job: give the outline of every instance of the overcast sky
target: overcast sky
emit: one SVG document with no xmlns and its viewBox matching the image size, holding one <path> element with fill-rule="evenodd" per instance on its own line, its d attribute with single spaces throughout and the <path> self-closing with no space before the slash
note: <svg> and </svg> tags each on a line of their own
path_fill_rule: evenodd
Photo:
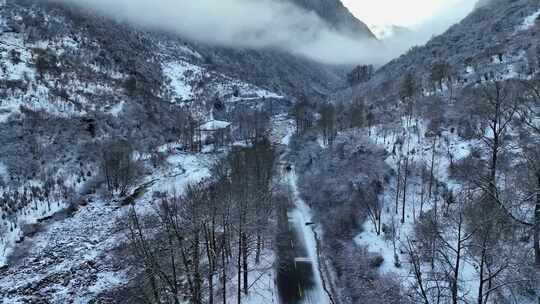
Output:
<svg viewBox="0 0 540 304">
<path fill-rule="evenodd" d="M 342 0 L 345 5 L 360 19 L 369 25 L 400 25 L 412 28 L 417 28 L 441 18 L 447 20 L 451 23 L 458 21 L 472 10 L 476 1 L 474 0 Z"/>
</svg>

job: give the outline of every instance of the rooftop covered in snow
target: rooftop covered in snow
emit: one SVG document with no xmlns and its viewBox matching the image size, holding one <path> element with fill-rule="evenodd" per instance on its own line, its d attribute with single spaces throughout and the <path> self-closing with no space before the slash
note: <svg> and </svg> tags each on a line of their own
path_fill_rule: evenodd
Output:
<svg viewBox="0 0 540 304">
<path fill-rule="evenodd" d="M 205 123 L 200 126 L 200 130 L 203 131 L 215 131 L 227 128 L 228 127 L 231 125 L 229 122 L 216 120 L 212 120 L 210 121 Z"/>
</svg>

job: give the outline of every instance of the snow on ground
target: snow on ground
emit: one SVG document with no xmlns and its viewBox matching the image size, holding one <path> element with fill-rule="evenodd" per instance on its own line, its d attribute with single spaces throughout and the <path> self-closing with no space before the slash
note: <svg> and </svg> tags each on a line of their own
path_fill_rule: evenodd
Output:
<svg viewBox="0 0 540 304">
<path fill-rule="evenodd" d="M 295 132 L 295 128 L 294 121 L 288 118 L 286 114 L 282 114 L 272 118 L 272 126 L 271 131 L 270 138 L 272 142 L 287 146 L 289 145 L 291 139 Z"/>
<path fill-rule="evenodd" d="M 214 160 L 212 156 L 204 155 L 199 155 L 178 153 L 167 157 L 168 169 L 148 178 L 147 181 L 156 180 L 158 181 L 150 188 L 149 194 L 153 191 L 163 192 L 173 194 L 181 194 L 183 189 L 190 184 L 200 182 L 210 176 L 210 169 Z"/>
<path fill-rule="evenodd" d="M 251 254 L 249 263 L 248 264 L 254 267 L 249 269 L 248 283 L 249 289 L 249 293 L 247 297 L 242 293 L 242 303 L 249 304 L 280 304 L 279 297 L 275 283 L 276 274 L 275 263 L 276 258 L 274 252 L 270 250 L 264 250 L 261 254 L 261 259 L 258 265 L 255 262 L 255 257 Z M 238 279 L 236 272 L 228 280 L 232 283 L 228 284 L 227 293 L 228 294 L 227 303 L 237 303 L 237 287 L 236 283 Z"/>
<path fill-rule="evenodd" d="M 2 182 L 6 183 L 9 178 L 8 168 L 7 167 L 4 163 L 0 162 L 0 183 Z"/>
<path fill-rule="evenodd" d="M 125 103 L 126 102 L 122 101 L 112 106 L 108 111 L 108 113 L 115 117 L 119 117 L 118 116 L 123 110 Z"/>
<path fill-rule="evenodd" d="M 125 241 L 125 231 L 118 224 L 121 219 L 125 218 L 129 208 L 121 208 L 118 201 L 105 199 L 97 196 L 90 196 L 88 205 L 80 208 L 72 216 L 57 218 L 43 224 L 40 231 L 33 236 L 26 237 L 25 241 L 17 245 L 17 250 L 12 252 L 8 267 L 0 271 L 0 292 L 3 296 L 3 303 L 25 303 L 39 299 L 48 303 L 86 303 L 100 293 L 127 283 L 131 277 L 128 266 L 112 252 Z M 152 198 L 153 191 L 160 191 L 179 194 L 190 183 L 195 183 L 207 177 L 212 160 L 211 156 L 203 155 L 176 154 L 168 156 L 166 168 L 148 177 L 143 184 L 154 181 L 145 194 L 136 203 L 137 212 L 143 213 L 155 210 Z M 29 222 L 41 217 L 29 214 Z M 60 204 L 56 210 L 66 207 Z"/>
<path fill-rule="evenodd" d="M 234 102 L 267 98 L 283 98 L 283 96 L 233 78 L 227 76 L 223 74 L 213 72 L 206 69 L 182 60 L 168 62 L 163 65 L 163 71 L 171 81 L 171 86 L 173 97 L 180 101 L 189 101 L 193 100 L 200 94 L 213 92 L 215 96 L 223 99 L 228 102 Z"/>
<path fill-rule="evenodd" d="M 420 212 L 421 180 L 418 176 L 410 175 L 408 181 L 405 215 L 405 222 L 401 224 L 402 212 L 402 194 L 400 194 L 398 214 L 395 210 L 396 178 L 380 197 L 384 206 L 382 210 L 382 224 L 390 229 L 395 226 L 396 234 L 395 249 L 390 233 L 386 237 L 384 232 L 377 236 L 375 227 L 369 219 L 363 225 L 363 231 L 355 238 L 355 242 L 359 245 L 367 247 L 370 252 L 379 254 L 385 259 L 379 270 L 383 274 L 391 274 L 398 277 L 406 285 L 412 285 L 415 281 L 409 264 L 406 247 L 409 240 L 414 241 L 414 228 Z M 458 185 L 449 178 L 448 171 L 451 161 L 456 161 L 467 157 L 470 153 L 473 146 L 478 144 L 474 141 L 465 141 L 455 134 L 445 130 L 437 140 L 435 147 L 434 177 L 438 180 L 446 183 L 449 189 L 455 192 L 459 191 Z M 428 168 L 431 162 L 433 139 L 424 137 L 427 132 L 427 121 L 417 121 L 408 126 L 404 118 L 398 133 L 404 140 L 402 151 L 396 146 L 397 153 L 402 153 L 414 150 L 415 154 L 410 156 L 412 161 L 418 163 L 423 162 Z M 398 157 L 392 154 L 396 137 L 392 134 L 386 134 L 385 126 L 378 126 L 372 129 L 374 141 L 385 148 L 391 155 L 386 161 L 397 173 Z M 461 275 L 466 287 L 463 292 L 471 294 L 477 289 L 474 285 L 475 271 L 474 267 L 469 261 L 464 261 L 461 266 Z M 439 200 L 439 207 L 445 203 L 441 197 L 434 197 L 430 200 L 426 198 L 422 208 L 423 213 L 433 208 L 435 199 Z M 400 268 L 395 266 L 395 253 L 400 264 Z"/>
<path fill-rule="evenodd" d="M 190 48 L 186 46 L 181 46 L 177 49 L 179 49 L 179 51 L 187 55 L 192 56 L 198 59 L 203 59 L 202 55 L 196 51 L 195 51 Z"/>
<path fill-rule="evenodd" d="M 125 278 L 125 272 L 115 266 L 111 256 L 106 254 L 118 245 L 123 237 L 116 228 L 116 221 L 125 212 L 112 204 L 107 203 L 102 200 L 96 200 L 73 216 L 50 224 L 34 237 L 29 238 L 20 246 L 19 251 L 26 251 L 17 260 L 12 262 L 0 281 L 0 294 L 8 295 L 4 297 L 5 303 L 23 303 L 36 295 L 53 303 L 65 303 L 71 301 L 78 303 L 86 303 L 96 292 L 115 287 L 114 282 L 122 282 Z"/>
<path fill-rule="evenodd" d="M 176 62 L 171 62 L 164 65 L 163 68 L 164 74 L 170 78 L 174 97 L 178 98 L 183 101 L 191 100 L 195 98 L 194 85 L 192 82 L 197 79 L 202 78 L 203 71 L 200 67 L 191 64 L 185 61 L 178 61 Z"/>
<path fill-rule="evenodd" d="M 25 43 L 22 33 L 5 32 L 0 34 L 0 78 L 9 81 L 6 96 L 0 103 L 0 123 L 5 122 L 12 116 L 21 115 L 20 107 L 24 107 L 36 111 L 44 111 L 51 115 L 61 117 L 70 117 L 84 115 L 89 110 L 95 110 L 96 102 L 94 96 L 115 96 L 115 89 L 106 83 L 101 83 L 96 77 L 96 82 L 88 82 L 87 79 L 82 80 L 68 70 L 61 76 L 68 82 L 61 84 L 59 90 L 49 89 L 58 87 L 58 82 L 46 74 L 40 76 L 35 67 L 36 50 L 47 50 L 59 55 L 69 51 L 77 51 L 78 45 L 71 37 L 64 37 L 55 40 L 39 41 L 31 44 Z M 111 78 L 119 80 L 126 78 L 122 74 L 112 71 L 104 71 L 95 66 L 91 66 L 95 73 L 105 74 Z"/>
<path fill-rule="evenodd" d="M 537 20 L 540 16 L 540 10 L 538 10 L 538 11 L 529 16 L 526 17 L 523 22 L 519 27 L 518 29 L 521 31 L 523 31 L 531 29 L 535 24 Z"/>
<path fill-rule="evenodd" d="M 61 210 L 65 209 L 68 205 L 66 203 L 54 202 L 49 205 L 45 202 L 40 201 L 35 203 L 30 204 L 24 208 L 21 212 L 19 212 L 16 218 L 16 224 L 6 218 L 0 218 L 0 228 L 2 231 L 3 235 L 0 235 L 0 267 L 6 265 L 9 256 L 13 253 L 15 244 L 23 238 L 23 232 L 22 230 L 25 225 L 34 224 L 38 223 L 39 220 L 50 216 Z M 0 214 L 4 214 L 1 210 Z"/>
<path fill-rule="evenodd" d="M 310 260 L 313 267 L 313 271 L 315 278 L 315 289 L 311 291 L 310 299 L 317 299 L 316 303 L 321 304 L 329 303 L 328 297 L 323 288 L 322 279 L 319 270 L 319 260 L 317 252 L 317 243 L 315 238 L 315 234 L 310 225 L 305 225 L 312 222 L 312 214 L 311 210 L 301 197 L 298 185 L 297 176 L 294 169 L 294 167 L 287 177 L 288 184 L 290 185 L 295 208 L 290 214 L 296 224 L 298 231 L 303 237 L 308 254 L 308 259 Z"/>
</svg>

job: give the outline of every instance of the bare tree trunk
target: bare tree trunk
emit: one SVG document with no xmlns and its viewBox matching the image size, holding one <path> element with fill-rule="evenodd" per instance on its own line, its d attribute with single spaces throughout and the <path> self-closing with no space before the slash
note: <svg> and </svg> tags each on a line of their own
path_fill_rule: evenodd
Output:
<svg viewBox="0 0 540 304">
<path fill-rule="evenodd" d="M 534 228 L 534 240 L 535 260 L 535 264 L 537 268 L 540 268 L 540 171 L 539 169 L 536 173 L 537 182 L 536 197 L 535 215 Z"/>
<path fill-rule="evenodd" d="M 208 267 L 209 267 L 207 276 L 209 297 L 208 302 L 209 304 L 213 304 L 214 302 L 214 282 L 213 284 L 215 265 L 214 252 L 215 252 L 213 248 L 212 247 L 212 242 L 210 233 L 208 229 L 207 225 L 204 225 L 205 235 L 205 240 L 206 250 L 208 262 Z"/>
<path fill-rule="evenodd" d="M 478 297 L 477 304 L 483 304 L 483 289 L 485 280 L 484 277 L 485 260 L 486 256 L 486 240 L 484 239 L 482 248 L 481 257 L 481 261 L 479 269 L 479 284 Z"/>
<path fill-rule="evenodd" d="M 456 250 L 456 260 L 454 270 L 454 275 L 452 283 L 452 303 L 454 304 L 458 304 L 458 291 L 459 273 L 461 258 L 462 243 L 463 241 L 461 236 L 462 234 L 462 214 L 460 213 L 459 217 L 458 230 L 458 234 L 457 238 L 458 242 Z"/>
<path fill-rule="evenodd" d="M 436 142 L 436 138 L 435 136 L 433 140 L 432 151 L 432 155 L 430 171 L 430 178 L 428 192 L 428 196 L 430 199 L 432 194 L 432 190 L 434 175 L 434 170 L 435 152 Z"/>
<path fill-rule="evenodd" d="M 395 209 L 395 213 L 398 214 L 399 212 L 399 202 L 400 190 L 401 182 L 400 184 L 401 174 L 401 159 L 399 159 L 398 162 L 398 167 L 396 185 L 396 190 Z"/>
<path fill-rule="evenodd" d="M 256 252 L 256 256 L 255 261 L 257 265 L 260 263 L 260 259 L 262 248 L 262 238 L 259 232 L 257 236 Z"/>
<path fill-rule="evenodd" d="M 199 236 L 197 232 L 195 235 L 193 246 L 194 247 L 193 252 L 193 259 L 192 263 L 193 263 L 194 286 L 194 303 L 199 304 L 203 303 L 202 302 L 201 276 L 200 269 L 200 255 L 199 240 Z"/>
<path fill-rule="evenodd" d="M 171 262 L 172 274 L 172 290 L 175 304 L 180 304 L 178 297 L 179 293 L 178 289 L 177 274 L 177 270 L 175 256 L 173 241 L 173 237 L 172 233 L 169 233 L 169 246 Z"/>
<path fill-rule="evenodd" d="M 500 146 L 499 145 L 499 138 L 496 125 L 493 128 L 494 135 L 492 147 L 492 153 L 490 169 L 490 191 L 492 191 L 491 195 L 495 198 L 497 198 L 497 193 L 496 189 L 497 185 L 496 174 L 497 172 L 498 154 Z"/>
<path fill-rule="evenodd" d="M 243 286 L 244 294 L 248 296 L 248 287 L 249 289 L 248 280 L 248 238 L 246 234 L 247 233 L 243 233 L 242 238 L 242 248 L 243 254 L 242 252 L 243 262 Z"/>
<path fill-rule="evenodd" d="M 237 304 L 241 304 L 241 300 L 242 294 L 241 296 L 242 286 L 242 236 L 241 238 L 242 233 L 239 233 L 238 243 L 238 247 L 237 268 Z"/>
<path fill-rule="evenodd" d="M 422 170 L 421 183 L 420 188 L 421 186 L 421 193 L 420 206 L 420 210 L 419 215 L 421 216 L 423 212 L 424 199 L 425 193 L 425 184 L 424 186 L 425 178 L 424 165 L 422 165 Z"/>
<path fill-rule="evenodd" d="M 413 244 L 411 243 L 413 242 L 408 241 L 408 249 L 411 262 L 416 282 L 420 291 L 420 294 L 422 298 L 424 304 L 429 304 L 429 300 L 426 289 L 424 285 L 423 277 L 420 259 L 417 254 Z"/>
<path fill-rule="evenodd" d="M 222 304 L 227 304 L 227 269 L 226 264 L 227 266 L 226 259 L 226 252 L 225 248 L 227 247 L 226 244 L 226 239 L 224 236 L 223 245 L 221 250 L 222 268 Z"/>
<path fill-rule="evenodd" d="M 405 223 L 405 217 L 406 199 L 407 189 L 408 177 L 408 173 L 409 159 L 408 155 L 406 156 L 405 165 L 403 192 L 402 209 L 402 216 L 401 223 Z"/>
<path fill-rule="evenodd" d="M 377 235 L 379 236 L 381 234 L 382 228 L 381 230 L 382 220 L 382 210 L 384 207 L 384 202 L 383 200 L 383 205 L 381 206 L 380 207 L 378 214 L 378 224 Z"/>
</svg>

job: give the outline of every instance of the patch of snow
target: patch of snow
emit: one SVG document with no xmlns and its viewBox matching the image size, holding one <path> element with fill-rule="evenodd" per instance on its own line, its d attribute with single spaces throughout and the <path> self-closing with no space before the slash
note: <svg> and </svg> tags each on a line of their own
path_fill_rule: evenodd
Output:
<svg viewBox="0 0 540 304">
<path fill-rule="evenodd" d="M 2 182 L 7 183 L 8 179 L 9 179 L 9 175 L 7 166 L 4 163 L 0 162 L 0 181 L 4 181 Z"/>
<path fill-rule="evenodd" d="M 119 117 L 118 116 L 123 110 L 123 106 L 124 108 L 125 103 L 126 102 L 122 101 L 112 106 L 108 112 L 110 114 L 115 117 Z"/>
<path fill-rule="evenodd" d="M 536 20 L 540 17 L 540 10 L 525 18 L 523 22 L 519 27 L 518 30 L 523 31 L 531 29 L 535 24 Z"/>
<path fill-rule="evenodd" d="M 248 286 L 250 286 L 247 298 L 243 295 L 241 303 L 252 304 L 276 304 L 280 303 L 279 296 L 275 285 L 276 273 L 274 264 L 276 260 L 275 253 L 271 250 L 264 250 L 261 254 L 261 259 L 258 265 L 255 262 L 253 254 L 249 257 L 250 261 L 248 264 L 253 266 L 249 269 Z M 227 293 L 229 296 L 226 302 L 229 303 L 237 303 L 237 295 L 236 291 L 237 285 L 233 283 L 238 281 L 237 273 L 230 277 L 229 291 Z"/>
<path fill-rule="evenodd" d="M 188 46 L 183 46 L 179 47 L 179 50 L 184 53 L 190 56 L 192 56 L 199 59 L 203 59 L 202 55 L 196 51 L 192 50 L 193 49 L 186 47 Z"/>
<path fill-rule="evenodd" d="M 0 234 L 0 267 L 6 264 L 9 256 L 13 253 L 16 242 L 20 241 L 24 237 L 22 229 L 26 225 L 38 223 L 39 220 L 50 216 L 66 208 L 66 203 L 54 198 L 57 196 L 52 194 L 51 202 L 49 203 L 42 201 L 36 201 L 23 208 L 23 210 L 19 211 L 14 221 L 7 218 L 4 219 L 0 217 L 0 229 L 2 230 Z M 36 181 L 29 181 L 27 186 L 38 186 L 40 183 Z M 2 211 L 0 211 L 0 215 L 4 215 Z M 21 186 L 20 192 L 23 191 Z"/>
<path fill-rule="evenodd" d="M 497 55 L 493 55 L 491 61 L 496 64 L 499 64 L 503 62 L 499 56 Z"/>
<path fill-rule="evenodd" d="M 167 159 L 169 169 L 156 175 L 151 177 L 151 179 L 159 179 L 159 181 L 153 185 L 149 192 L 155 191 L 173 194 L 181 194 L 184 188 L 190 184 L 200 182 L 211 176 L 210 170 L 211 164 L 213 161 L 211 157 L 204 157 L 201 155 L 179 153 L 169 156 Z"/>
<path fill-rule="evenodd" d="M 193 86 L 190 83 L 204 72 L 200 67 L 196 66 L 184 61 L 178 61 L 176 62 L 169 62 L 163 66 L 163 70 L 166 76 L 170 77 L 174 97 L 178 98 L 183 101 L 187 100 L 191 100 L 195 98 L 195 94 Z"/>
<path fill-rule="evenodd" d="M 281 139 L 280 144 L 288 146 L 290 143 L 291 137 L 292 137 L 294 133 L 294 129 L 292 128 L 288 128 L 287 131 L 286 135 Z"/>
</svg>

